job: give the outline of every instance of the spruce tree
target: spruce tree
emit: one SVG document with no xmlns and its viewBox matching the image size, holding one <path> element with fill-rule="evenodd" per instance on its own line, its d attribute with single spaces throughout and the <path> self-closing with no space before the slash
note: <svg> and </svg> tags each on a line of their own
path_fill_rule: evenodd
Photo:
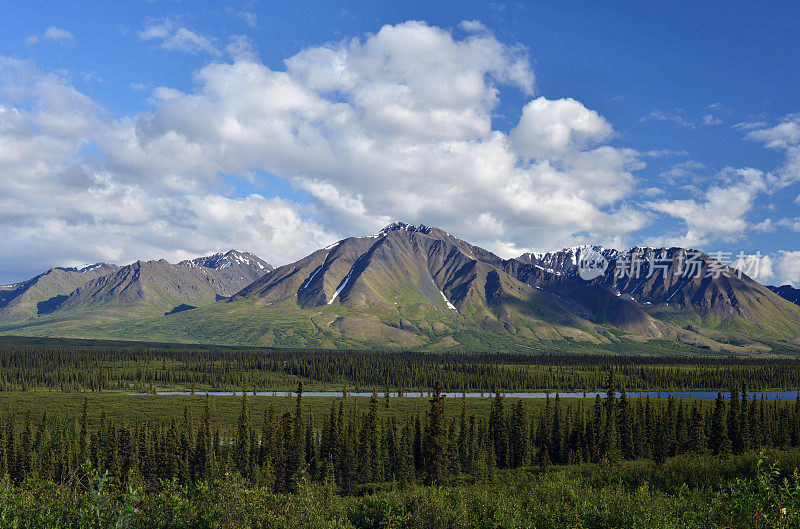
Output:
<svg viewBox="0 0 800 529">
<path fill-rule="evenodd" d="M 741 391 L 740 411 L 738 420 L 739 434 L 741 446 L 740 448 L 742 452 L 746 451 L 750 449 L 751 436 L 749 431 L 748 416 L 749 411 L 747 390 L 743 383 Z"/>
<path fill-rule="evenodd" d="M 549 459 L 554 464 L 562 464 L 565 459 L 563 455 L 564 442 L 563 437 L 563 430 L 564 430 L 561 413 L 560 395 L 556 392 L 553 408 L 553 415 L 552 424 L 550 429 L 551 433 L 551 438 L 549 444 Z"/>
<path fill-rule="evenodd" d="M 293 423 L 293 430 L 288 438 L 291 439 L 291 443 L 287 448 L 287 474 L 289 490 L 296 492 L 299 490 L 299 484 L 307 478 L 308 471 L 305 460 L 305 427 L 303 423 L 302 397 L 303 391 L 303 385 L 301 380 L 298 385 L 294 418 Z"/>
<path fill-rule="evenodd" d="M 447 469 L 448 465 L 446 454 L 444 424 L 444 408 L 441 383 L 437 380 L 434 386 L 428 418 L 428 426 L 426 434 L 425 461 L 425 480 L 427 485 L 441 485 L 447 482 Z"/>
<path fill-rule="evenodd" d="M 414 466 L 417 471 L 421 471 L 423 467 L 423 451 L 422 447 L 423 443 L 420 417 L 417 415 L 414 420 L 414 429 L 413 450 Z"/>
<path fill-rule="evenodd" d="M 85 462 L 87 458 L 88 427 L 88 397 L 84 397 L 82 407 L 80 423 L 80 435 L 78 441 L 78 458 L 81 463 Z"/>
<path fill-rule="evenodd" d="M 724 454 L 730 451 L 731 445 L 727 430 L 727 418 L 724 401 L 721 393 L 718 391 L 711 420 L 710 427 L 709 448 L 715 454 Z"/>
<path fill-rule="evenodd" d="M 633 441 L 633 416 L 625 389 L 623 386 L 620 392 L 620 396 L 618 406 L 618 418 L 620 437 L 619 435 L 621 453 L 623 458 L 628 459 L 633 459 L 634 450 Z"/>
<path fill-rule="evenodd" d="M 512 405 L 511 416 L 509 422 L 509 431 L 510 465 L 513 468 L 518 468 L 524 465 L 528 454 L 528 448 L 527 423 L 525 406 L 522 399 L 518 399 L 516 403 Z"/>
<path fill-rule="evenodd" d="M 249 467 L 251 442 L 250 438 L 251 430 L 251 426 L 249 410 L 247 400 L 247 390 L 242 391 L 240 412 L 237 422 L 236 438 L 234 443 L 233 460 L 235 467 L 243 477 L 249 477 L 248 471 Z"/>
<path fill-rule="evenodd" d="M 618 461 L 621 457 L 618 436 L 615 401 L 616 395 L 616 389 L 613 370 L 610 370 L 608 377 L 606 388 L 607 395 L 605 404 L 606 412 L 603 435 L 602 451 L 605 459 L 609 461 Z"/>
<path fill-rule="evenodd" d="M 499 468 L 506 468 L 507 464 L 507 458 L 508 436 L 507 432 L 503 406 L 503 397 L 498 389 L 495 397 L 492 402 L 489 419 L 489 436 L 493 444 L 493 449 L 496 459 L 496 463 Z"/>
<path fill-rule="evenodd" d="M 26 412 L 20 439 L 20 443 L 18 456 L 16 460 L 16 464 L 18 468 L 16 474 L 18 483 L 31 475 L 33 459 L 32 446 L 32 433 L 31 414 L 30 411 Z"/>
<path fill-rule="evenodd" d="M 210 443 L 210 436 L 211 438 L 210 424 L 209 395 L 206 395 L 203 413 L 197 429 L 196 442 L 192 474 L 195 481 L 209 482 L 211 470 L 210 454 L 211 456 Z"/>
<path fill-rule="evenodd" d="M 739 424 L 741 412 L 739 402 L 739 395 L 737 389 L 732 389 L 730 393 L 729 407 L 727 415 L 727 429 L 733 453 L 740 454 L 743 450 Z"/>
</svg>

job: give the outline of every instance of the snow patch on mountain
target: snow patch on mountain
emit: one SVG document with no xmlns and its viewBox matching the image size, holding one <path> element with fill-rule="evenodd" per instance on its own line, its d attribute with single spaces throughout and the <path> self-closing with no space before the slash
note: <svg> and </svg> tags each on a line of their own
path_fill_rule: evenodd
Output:
<svg viewBox="0 0 800 529">
<path fill-rule="evenodd" d="M 255 269 L 262 270 L 268 269 L 269 265 L 259 258 L 251 254 L 240 252 L 236 250 L 230 250 L 226 252 L 219 252 L 209 256 L 195 258 L 195 259 L 180 261 L 179 265 L 191 268 L 199 267 L 208 268 L 216 270 L 228 269 L 237 266 L 243 266 Z"/>
<path fill-rule="evenodd" d="M 335 292 L 333 296 L 326 304 L 331 305 L 338 296 L 346 286 L 350 279 L 354 268 L 351 268 L 347 275 Z"/>
<path fill-rule="evenodd" d="M 445 294 L 441 291 L 440 292 L 448 308 L 452 309 L 457 311 L 456 307 L 448 300 Z"/>
</svg>

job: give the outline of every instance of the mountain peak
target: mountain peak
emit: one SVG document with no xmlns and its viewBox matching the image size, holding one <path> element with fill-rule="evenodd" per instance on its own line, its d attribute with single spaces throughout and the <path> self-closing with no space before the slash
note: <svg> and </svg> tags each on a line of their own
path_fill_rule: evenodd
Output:
<svg viewBox="0 0 800 529">
<path fill-rule="evenodd" d="M 234 249 L 223 252 L 219 252 L 212 255 L 181 261 L 179 265 L 194 267 L 203 267 L 218 270 L 226 268 L 231 268 L 235 266 L 242 266 L 255 269 L 264 272 L 270 271 L 273 267 L 258 257 L 250 253 L 241 251 Z"/>
<path fill-rule="evenodd" d="M 400 221 L 395 221 L 382 229 L 378 234 L 386 234 L 393 231 L 399 231 L 416 232 L 426 234 L 430 233 L 434 228 L 423 225 L 417 226 Z"/>
</svg>

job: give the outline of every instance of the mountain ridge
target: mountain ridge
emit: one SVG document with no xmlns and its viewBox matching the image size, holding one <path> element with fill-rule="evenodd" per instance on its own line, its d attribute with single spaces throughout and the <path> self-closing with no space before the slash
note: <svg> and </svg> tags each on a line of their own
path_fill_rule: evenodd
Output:
<svg viewBox="0 0 800 529">
<path fill-rule="evenodd" d="M 77 288 L 51 313 L 9 329 L 0 318 L 0 332 L 59 333 L 72 336 L 162 338 L 190 341 L 206 340 L 236 344 L 334 348 L 499 349 L 539 350 L 545 347 L 568 348 L 653 348 L 647 343 L 709 351 L 760 354 L 783 348 L 800 348 L 800 309 L 754 280 L 697 251 L 678 248 L 633 248 L 622 251 L 595 246 L 581 246 L 540 254 L 529 253 L 508 260 L 435 227 L 394 222 L 373 235 L 346 238 L 276 269 L 248 254 L 232 251 L 170 264 L 165 261 L 136 262 L 138 273 L 128 265 Z M 220 275 L 235 273 L 239 265 L 260 272 L 256 279 L 227 290 L 214 283 Z M 601 255 L 608 265 L 602 273 L 588 281 L 580 278 L 579 263 L 590 252 Z M 617 273 L 632 258 L 642 259 L 637 277 Z M 678 272 L 689 256 L 699 271 L 696 278 Z M 125 313 L 124 307 L 150 307 L 141 314 Z M 156 289 L 165 274 L 176 280 Z"/>
<path fill-rule="evenodd" d="M 23 301 L 30 299 L 48 298 L 37 302 L 39 307 L 36 316 L 48 314 L 61 317 L 73 310 L 82 313 L 98 309 L 129 310 L 133 308 L 169 311 L 179 306 L 194 308 L 234 294 L 263 274 L 271 271 L 273 267 L 253 254 L 232 250 L 172 264 L 164 260 L 138 261 L 122 266 L 101 263 L 81 268 L 56 267 L 27 281 L 12 285 L 19 305 L 24 309 Z M 18 309 L 5 313 L 1 319 L 18 320 L 33 316 L 30 310 L 24 311 Z M 58 281 L 39 285 L 45 278 L 55 274 L 66 277 Z M 6 305 L 14 301 L 8 293 L 9 300 Z M 40 310 L 44 302 L 47 311 Z"/>
</svg>

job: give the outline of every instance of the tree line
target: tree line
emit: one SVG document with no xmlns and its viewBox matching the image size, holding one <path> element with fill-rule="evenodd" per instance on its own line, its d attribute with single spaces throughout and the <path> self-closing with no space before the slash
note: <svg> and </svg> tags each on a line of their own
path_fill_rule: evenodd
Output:
<svg viewBox="0 0 800 529">
<path fill-rule="evenodd" d="M 438 379 L 447 388 L 467 391 L 528 390 L 568 391 L 601 389 L 605 382 L 605 373 L 612 369 L 628 390 L 719 389 L 742 383 L 754 390 L 793 388 L 800 387 L 799 360 L 792 358 L 750 359 L 738 358 L 603 356 L 574 354 L 429 353 L 417 352 L 307 351 L 258 349 L 170 347 L 93 347 L 2 344 L 0 348 L 0 391 L 21 391 L 46 388 L 69 392 L 115 390 L 147 392 L 157 387 L 219 389 L 231 390 L 245 386 L 265 390 L 293 388 L 298 379 L 324 386 L 346 385 L 357 388 L 390 387 L 408 390 L 431 388 Z"/>
<path fill-rule="evenodd" d="M 208 398 L 202 416 L 195 420 L 185 410 L 183 420 L 164 423 L 148 421 L 134 425 L 101 417 L 98 427 L 89 429 L 87 400 L 78 418 L 18 416 L 12 409 L 0 416 L 0 475 L 19 485 L 32 477 L 61 483 L 85 479 L 94 471 L 106 472 L 118 490 L 131 486 L 156 489 L 167 480 L 183 484 L 204 483 L 233 476 L 277 492 L 296 492 L 304 482 L 320 482 L 348 495 L 386 483 L 440 485 L 465 481 L 492 482 L 498 469 L 648 459 L 660 462 L 678 454 L 738 454 L 763 447 L 784 448 L 800 446 L 800 401 L 750 399 L 744 388 L 731 390 L 727 399 L 720 393 L 715 401 L 628 398 L 610 371 L 605 384 L 609 396 L 592 400 L 548 398 L 541 409 L 532 409 L 521 400 L 510 402 L 498 391 L 487 415 L 468 414 L 463 399 L 460 413 L 447 417 L 440 382 L 432 389 L 427 412 L 398 416 L 385 412 L 392 400 L 373 394 L 367 411 L 360 411 L 343 399 L 333 399 L 325 419 L 317 424 L 303 400 L 302 384 L 298 387 L 295 408 L 278 415 L 272 406 L 260 417 L 253 417 L 244 391 L 235 432 L 223 435 L 213 423 Z"/>
</svg>

